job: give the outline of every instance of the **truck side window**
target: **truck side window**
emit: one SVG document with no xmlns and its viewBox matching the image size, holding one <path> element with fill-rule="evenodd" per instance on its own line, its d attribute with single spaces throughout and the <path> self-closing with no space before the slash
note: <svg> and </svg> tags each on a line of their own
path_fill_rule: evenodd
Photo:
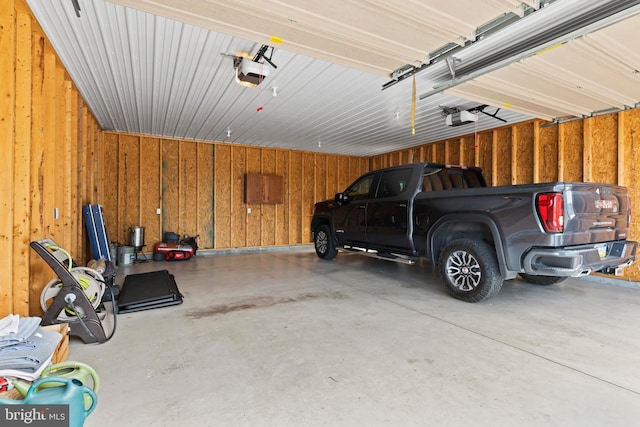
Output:
<svg viewBox="0 0 640 427">
<path fill-rule="evenodd" d="M 364 177 L 356 182 L 350 187 L 345 191 L 345 195 L 351 200 L 359 200 L 368 199 L 370 192 L 372 183 L 375 175 L 369 175 Z"/>
<path fill-rule="evenodd" d="M 383 172 L 377 192 L 376 198 L 395 197 L 399 195 L 405 191 L 411 175 L 411 168 L 402 169 Z"/>
</svg>

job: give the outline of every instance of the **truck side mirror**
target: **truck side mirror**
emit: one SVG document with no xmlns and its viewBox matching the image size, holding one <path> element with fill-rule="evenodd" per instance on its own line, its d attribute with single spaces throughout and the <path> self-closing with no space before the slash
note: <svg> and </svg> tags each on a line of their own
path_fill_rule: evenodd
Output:
<svg viewBox="0 0 640 427">
<path fill-rule="evenodd" d="M 336 193 L 335 198 L 335 202 L 339 205 L 337 206 L 342 206 L 342 205 L 347 203 L 348 199 L 348 197 L 343 193 Z"/>
</svg>

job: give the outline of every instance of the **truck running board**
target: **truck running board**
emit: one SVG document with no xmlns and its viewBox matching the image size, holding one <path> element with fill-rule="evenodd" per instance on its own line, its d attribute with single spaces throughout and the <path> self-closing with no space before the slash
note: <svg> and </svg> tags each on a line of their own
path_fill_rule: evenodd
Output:
<svg viewBox="0 0 640 427">
<path fill-rule="evenodd" d="M 376 251 L 364 249 L 365 248 L 351 247 L 347 246 L 339 249 L 341 251 L 365 256 L 409 265 L 415 264 L 415 259 L 404 255 L 389 253 L 380 253 Z"/>
</svg>

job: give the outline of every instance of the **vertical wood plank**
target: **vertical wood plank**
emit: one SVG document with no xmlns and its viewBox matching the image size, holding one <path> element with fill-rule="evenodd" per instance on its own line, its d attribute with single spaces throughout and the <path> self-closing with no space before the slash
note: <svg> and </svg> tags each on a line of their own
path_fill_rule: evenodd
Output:
<svg viewBox="0 0 640 427">
<path fill-rule="evenodd" d="M 29 283 L 30 233 L 30 188 L 31 158 L 30 153 L 31 135 L 31 20 L 28 14 L 17 11 L 17 17 L 15 61 L 16 66 L 15 79 L 15 132 L 14 169 L 13 232 L 13 285 L 12 292 L 13 296 L 12 313 L 24 316 L 29 315 L 29 286 L 24 285 Z M 2 304 L 8 306 L 11 304 Z"/>
<path fill-rule="evenodd" d="M 327 178 L 327 154 L 316 154 L 315 158 L 314 171 L 315 178 L 314 179 L 315 188 L 314 191 L 314 203 L 324 200 L 328 199 Z M 359 167 L 357 170 L 359 171 Z"/>
<path fill-rule="evenodd" d="M 618 169 L 618 114 L 609 114 L 588 119 L 592 122 L 588 136 L 591 145 L 590 152 L 590 181 L 616 184 L 618 181 L 617 173 Z M 585 145 L 587 138 L 587 131 L 585 128 Z M 587 151 L 585 148 L 585 156 Z"/>
<path fill-rule="evenodd" d="M 533 183 L 540 183 L 540 121 L 536 120 L 534 123 L 533 146 L 533 157 L 532 161 L 533 163 Z"/>
<path fill-rule="evenodd" d="M 539 182 L 551 182 L 559 180 L 559 139 L 558 126 L 547 126 L 539 130 L 539 148 L 538 156 L 540 165 L 539 178 Z"/>
<path fill-rule="evenodd" d="M 246 147 L 242 146 L 232 146 L 232 184 L 231 229 L 232 247 L 237 248 L 245 247 L 247 240 L 247 223 L 248 219 L 247 206 L 244 200 L 245 184 L 247 153 Z"/>
<path fill-rule="evenodd" d="M 79 113 L 79 98 L 78 93 L 71 82 L 72 89 L 69 101 L 70 121 L 70 162 L 71 168 L 69 188 L 72 214 L 71 236 L 72 244 L 72 253 L 81 253 L 86 234 L 83 220 L 81 200 L 78 196 L 78 142 L 79 134 L 78 129 L 79 123 L 78 119 Z M 104 193 L 101 199 L 104 200 Z M 102 165 L 105 164 L 103 159 Z"/>
<path fill-rule="evenodd" d="M 61 189 L 62 198 L 58 202 L 61 208 L 61 216 L 59 222 L 62 229 L 64 246 L 73 253 L 72 249 L 74 245 L 75 241 L 69 231 L 72 230 L 75 221 L 72 203 L 71 188 L 72 176 L 76 166 L 71 163 L 72 158 L 71 154 L 72 148 L 72 116 L 71 112 L 72 106 L 72 85 L 71 81 L 67 79 L 64 73 L 58 74 L 62 80 L 60 97 L 61 101 L 61 112 L 62 118 L 60 127 L 62 132 L 62 152 L 63 158 L 60 162 L 63 166 L 63 175 L 59 184 L 58 184 Z"/>
<path fill-rule="evenodd" d="M 140 151 L 139 178 L 140 195 L 139 202 L 140 207 L 138 225 L 145 228 L 144 239 L 146 246 L 142 251 L 151 253 L 156 242 L 162 241 L 161 224 L 161 215 L 156 214 L 156 209 L 162 207 L 160 190 L 161 188 L 160 141 L 158 138 L 140 137 L 139 142 Z"/>
<path fill-rule="evenodd" d="M 137 226 L 141 226 L 140 222 L 140 137 L 131 135 L 121 135 L 119 142 L 119 175 L 118 179 L 122 190 L 119 196 L 119 204 L 122 210 L 121 214 L 120 229 L 117 230 L 118 242 L 124 245 L 130 245 L 130 233 L 129 228 Z"/>
<path fill-rule="evenodd" d="M 501 128 L 495 131 L 496 139 L 496 152 L 494 152 L 495 164 L 494 171 L 496 178 L 493 184 L 494 186 L 509 185 L 512 181 L 513 174 L 512 171 L 512 147 L 511 128 Z"/>
<path fill-rule="evenodd" d="M 264 205 L 260 204 L 245 205 L 251 209 L 251 213 L 247 213 L 247 224 L 246 241 L 245 246 L 250 247 L 256 247 L 260 246 L 262 238 L 261 229 L 263 210 Z M 246 148 L 246 165 L 245 176 L 243 176 L 243 182 L 246 186 L 246 174 L 251 173 L 262 174 L 262 163 L 261 159 L 262 155 L 262 150 L 259 148 Z M 244 203 L 245 193 L 245 188 L 243 185 L 243 190 L 242 197 Z"/>
<path fill-rule="evenodd" d="M 63 158 L 65 151 L 65 105 L 64 82 L 64 69 L 58 66 L 58 60 L 56 55 L 55 68 L 55 106 L 54 104 L 55 123 L 53 132 L 54 138 L 52 145 L 55 151 L 55 172 L 53 176 L 54 190 L 54 207 L 58 213 L 58 217 L 53 219 L 53 223 L 55 228 L 56 242 L 69 251 L 69 236 L 64 229 L 64 224 L 66 216 L 64 200 L 64 191 L 65 177 L 67 173 L 68 159 Z M 75 254 L 74 255 L 82 262 L 82 256 Z"/>
<path fill-rule="evenodd" d="M 566 123 L 560 125 L 563 145 L 562 156 L 561 160 L 563 172 L 563 181 L 580 182 L 583 180 L 583 127 L 581 121 L 575 121 Z"/>
<path fill-rule="evenodd" d="M 518 138 L 518 128 L 519 127 L 515 126 L 512 128 L 511 137 L 511 184 L 517 184 L 518 182 L 517 174 L 518 168 L 518 162 L 519 152 L 517 144 Z"/>
<path fill-rule="evenodd" d="M 534 153 L 533 149 L 534 143 L 534 129 L 533 122 L 526 122 L 513 126 L 512 140 L 514 141 L 513 149 L 514 151 L 514 156 L 516 160 L 512 169 L 516 184 L 528 184 L 534 182 L 534 171 L 533 167 L 534 163 Z"/>
<path fill-rule="evenodd" d="M 57 95 L 55 84 L 56 72 L 56 57 L 52 47 L 48 44 L 45 44 L 44 61 L 44 75 L 43 82 L 45 99 L 50 100 L 45 104 L 44 129 L 44 145 L 45 143 L 43 172 L 44 230 L 45 236 L 52 237 L 56 242 L 59 238 L 55 232 L 55 224 L 54 215 L 56 188 L 56 170 L 57 164 L 55 138 Z"/>
<path fill-rule="evenodd" d="M 303 188 L 302 184 L 303 162 L 303 157 L 301 152 L 292 152 L 289 153 L 290 160 L 289 175 L 289 219 L 288 223 L 289 233 L 289 244 L 300 244 L 302 241 L 301 231 L 302 201 L 302 196 Z"/>
<path fill-rule="evenodd" d="M 178 233 L 181 235 L 187 234 L 193 237 L 196 233 L 197 199 L 197 143 L 196 142 L 183 140 L 179 142 L 179 197 L 179 229 Z"/>
<path fill-rule="evenodd" d="M 32 64 L 31 91 L 32 100 L 31 117 L 31 140 L 30 155 L 31 159 L 30 192 L 30 214 L 31 240 L 39 240 L 45 237 L 44 226 L 44 128 L 46 98 L 44 92 L 44 36 L 33 29 L 32 38 L 32 50 L 31 54 Z M 45 277 L 45 269 L 50 270 L 40 257 L 30 254 L 29 313 L 41 313 L 39 298 L 43 286 L 51 278 L 49 271 Z"/>
<path fill-rule="evenodd" d="M 459 138 L 460 143 L 459 148 L 460 153 L 458 157 L 454 159 L 456 164 L 467 166 L 474 166 L 476 162 L 475 158 L 476 156 L 476 134 L 471 134 Z"/>
<path fill-rule="evenodd" d="M 214 190 L 215 186 L 214 177 L 214 150 L 215 146 L 212 144 L 198 144 L 197 151 L 197 157 L 198 161 L 197 168 L 197 224 L 198 246 L 204 249 L 214 248 L 214 230 L 214 214 L 215 210 L 214 199 Z"/>
<path fill-rule="evenodd" d="M 315 155 L 312 153 L 304 153 L 303 160 L 303 185 L 302 200 L 303 198 L 301 229 L 301 241 L 298 243 L 307 243 L 311 242 L 311 220 L 313 215 L 316 198 L 315 191 L 316 189 L 314 168 L 315 170 Z"/>
<path fill-rule="evenodd" d="M 161 194 L 162 200 L 162 226 L 161 235 L 168 232 L 180 233 L 180 197 L 179 193 L 180 167 L 180 142 L 175 140 L 161 139 L 162 166 L 162 190 Z M 122 224 L 126 227 L 136 224 Z"/>
<path fill-rule="evenodd" d="M 216 185 L 214 189 L 215 225 L 215 229 L 214 248 L 231 248 L 231 169 L 231 146 L 226 144 L 216 144 L 214 155 L 214 180 Z"/>
<path fill-rule="evenodd" d="M 272 246 L 276 244 L 276 204 L 262 204 L 261 227 L 261 239 L 260 246 Z M 265 148 L 261 150 L 262 160 L 262 171 L 261 173 L 269 175 L 278 175 L 276 167 L 276 150 Z"/>
<path fill-rule="evenodd" d="M 0 88 L 0 142 L 0 180 L 3 184 L 0 188 L 0 208 L 2 212 L 0 219 L 0 251 L 7 257 L 0 257 L 0 299 L 11 303 L 0 305 L 0 313 L 2 317 L 12 313 L 14 300 L 17 296 L 14 293 L 12 272 L 14 267 L 14 236 L 13 226 L 15 197 L 14 190 L 14 143 L 6 143 L 5 141 L 14 141 L 14 137 L 16 114 L 16 83 L 14 70 L 16 66 L 16 37 L 15 12 L 13 1 L 4 1 L 0 6 L 0 60 L 0 78 L 3 82 Z"/>
<path fill-rule="evenodd" d="M 491 186 L 493 182 L 493 155 L 494 151 L 493 144 L 493 132 L 486 132 L 479 135 L 478 149 L 479 153 L 477 160 L 478 165 L 483 171 L 488 186 Z"/>
<path fill-rule="evenodd" d="M 626 178 L 625 169 L 625 160 L 626 148 L 625 144 L 626 126 L 626 111 L 621 111 L 623 112 L 618 113 L 618 123 L 617 146 L 618 156 L 617 177 L 617 181 L 618 185 L 625 185 L 625 176 Z"/>
<path fill-rule="evenodd" d="M 289 217 L 290 195 L 288 189 L 290 188 L 289 175 L 289 158 L 288 151 L 281 150 L 276 152 L 276 174 L 284 177 L 284 203 L 276 205 L 276 220 L 275 226 L 276 230 L 275 241 L 277 245 L 289 245 Z"/>
<path fill-rule="evenodd" d="M 584 180 L 588 182 L 592 182 L 593 180 L 592 170 L 593 164 L 592 158 L 593 152 L 593 118 L 588 118 L 583 121 L 583 127 L 584 141 L 583 148 L 584 152 L 583 157 L 583 166 L 582 164 Z"/>
<path fill-rule="evenodd" d="M 119 138 L 117 134 L 109 133 L 104 135 L 105 150 L 108 154 L 105 158 L 104 167 L 105 181 L 110 184 L 105 186 L 104 197 L 102 201 L 106 226 L 110 239 L 115 242 L 120 240 L 118 231 L 122 228 L 119 219 L 119 194 L 118 187 L 120 172 L 120 165 L 119 160 L 120 156 L 119 149 Z"/>
<path fill-rule="evenodd" d="M 343 157 L 338 157 L 338 174 L 339 184 L 341 188 L 345 189 L 353 182 L 355 178 L 352 174 L 349 167 L 349 162 L 347 158 Z"/>
</svg>

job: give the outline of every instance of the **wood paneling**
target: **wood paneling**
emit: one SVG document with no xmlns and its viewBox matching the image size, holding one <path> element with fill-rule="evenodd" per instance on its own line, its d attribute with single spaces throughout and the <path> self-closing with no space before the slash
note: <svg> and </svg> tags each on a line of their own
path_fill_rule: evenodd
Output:
<svg viewBox="0 0 640 427">
<path fill-rule="evenodd" d="M 583 123 L 580 121 L 574 121 L 562 125 L 559 130 L 559 141 L 558 141 L 560 165 L 559 178 L 560 181 L 575 182 L 582 182 L 583 178 Z"/>
<path fill-rule="evenodd" d="M 176 140 L 161 139 L 161 148 L 162 158 L 161 163 L 162 171 L 162 190 L 161 194 L 162 208 L 162 234 L 169 232 L 180 233 L 180 219 L 179 202 L 179 193 L 180 187 L 179 183 L 180 171 L 180 142 Z M 146 156 L 146 152 L 142 155 Z M 125 225 L 122 224 L 121 228 Z"/>
<path fill-rule="evenodd" d="M 119 156 L 119 172 L 118 181 L 119 185 L 118 204 L 120 208 L 118 226 L 115 230 L 111 229 L 109 231 L 112 239 L 116 239 L 121 245 L 129 245 L 130 241 L 130 235 L 129 228 L 137 226 L 141 226 L 140 221 L 140 149 L 139 138 L 127 135 L 121 135 L 120 139 Z"/>
<path fill-rule="evenodd" d="M 214 213 L 215 209 L 214 198 L 214 144 L 197 144 L 197 157 L 198 161 L 197 170 L 197 204 L 196 235 L 199 236 L 198 241 L 199 247 L 209 248 L 213 248 L 215 235 L 214 220 Z"/>
<path fill-rule="evenodd" d="M 476 165 L 482 169 L 488 185 L 492 185 L 493 165 L 493 133 L 481 133 L 478 138 L 478 155 Z"/>
<path fill-rule="evenodd" d="M 445 141 L 445 163 L 450 164 L 456 164 L 456 165 L 461 163 L 461 139 L 453 139 Z"/>
<path fill-rule="evenodd" d="M 276 150 L 276 160 L 275 172 L 276 174 L 284 177 L 284 184 L 285 188 L 284 197 L 284 203 L 275 206 L 275 245 L 289 245 L 289 231 L 290 205 L 291 207 L 289 189 L 291 185 L 289 170 L 290 166 L 289 159 L 289 152 L 280 150 Z"/>
<path fill-rule="evenodd" d="M 514 184 L 523 183 L 530 183 L 534 182 L 533 176 L 534 156 L 533 146 L 534 144 L 534 122 L 527 122 L 513 127 L 512 136 L 512 153 L 514 160 L 512 163 L 512 181 Z"/>
<path fill-rule="evenodd" d="M 261 246 L 262 238 L 262 228 L 263 204 L 252 204 L 248 206 L 251 208 L 251 213 L 247 213 L 247 231 L 245 247 L 256 247 Z M 246 188 L 246 184 L 247 174 L 261 174 L 262 168 L 262 148 L 247 148 L 247 156 L 246 169 L 243 178 L 245 180 L 244 187 Z M 245 194 L 246 190 L 243 190 L 243 202 L 245 199 Z M 245 201 L 243 205 L 247 205 Z"/>
<path fill-rule="evenodd" d="M 140 195 L 139 211 L 138 215 L 139 221 L 137 225 L 145 228 L 144 239 L 146 246 L 145 250 L 150 250 L 156 242 L 162 240 L 161 221 L 161 215 L 158 215 L 157 209 L 162 207 L 159 193 L 161 186 L 160 177 L 163 175 L 159 173 L 160 165 L 160 139 L 144 137 L 139 140 L 140 154 L 140 171 L 139 175 Z"/>
<path fill-rule="evenodd" d="M 538 170 L 539 182 L 552 182 L 558 180 L 559 173 L 558 150 L 558 126 L 550 126 L 542 128 L 539 127 L 539 135 Z"/>
<path fill-rule="evenodd" d="M 96 122 L 90 114 L 85 118 L 81 118 L 82 101 L 75 87 L 25 2 L 21 0 L 9 0 L 0 3 L 0 77 L 2 81 L 0 92 L 0 139 L 6 142 L 0 144 L 0 205 L 3 213 L 0 217 L 0 248 L 4 254 L 0 259 L 0 317 L 13 313 L 25 316 L 41 314 L 39 298 L 43 286 L 54 276 L 53 272 L 29 246 L 30 242 L 48 237 L 53 239 L 71 253 L 78 264 L 84 264 L 89 256 L 85 243 L 86 237 L 81 211 L 81 203 L 98 202 L 94 197 L 101 189 L 100 172 L 93 166 L 87 169 L 86 162 L 97 165 L 99 152 L 95 148 L 85 156 L 84 147 L 89 144 L 99 145 L 101 141 L 96 134 L 90 142 L 82 128 L 86 122 L 95 128 Z M 85 182 L 92 182 L 92 192 L 86 197 L 76 190 Z"/>
<path fill-rule="evenodd" d="M 136 225 L 145 227 L 146 252 L 150 252 L 165 231 L 200 235 L 199 243 L 200 249 L 220 249 L 302 244 L 311 242 L 310 225 L 315 202 L 332 197 L 369 169 L 369 159 L 216 143 L 160 139 L 128 134 L 104 133 L 105 163 L 111 171 L 106 175 L 108 180 L 114 178 L 120 182 L 115 195 L 105 190 L 105 197 L 117 201 L 108 204 L 107 219 L 109 230 L 119 230 L 119 243 L 127 244 L 129 227 Z M 275 205 L 255 203 L 247 204 L 245 200 L 245 180 L 248 173 L 273 174 L 284 177 L 284 203 Z M 154 209 L 162 205 L 162 224 L 161 229 Z M 126 184 L 132 177 L 137 178 L 138 186 Z M 114 216 L 109 211 L 121 212 Z M 139 224 L 131 224 L 134 218 Z"/>
<path fill-rule="evenodd" d="M 231 191 L 231 240 L 231 247 L 236 248 L 246 247 L 247 243 L 247 227 L 248 215 L 253 215 L 253 208 L 251 214 L 248 213 L 248 208 L 244 201 L 245 177 L 247 168 L 246 164 L 247 160 L 247 148 L 244 146 L 232 146 L 231 167 L 232 172 Z"/>
<path fill-rule="evenodd" d="M 0 217 L 0 251 L 6 256 L 0 257 L 0 300 L 13 302 L 7 307 L 2 307 L 0 315 L 4 316 L 16 309 L 26 313 L 24 303 L 20 299 L 13 287 L 13 270 L 20 268 L 14 263 L 15 256 L 13 223 L 15 211 L 14 156 L 16 144 L 10 144 L 0 143 L 0 180 L 4 185 L 0 185 L 0 207 L 3 213 Z M 3 82 L 0 94 L 0 141 L 11 141 L 15 139 L 14 134 L 16 126 L 17 114 L 16 87 L 15 83 L 16 77 L 14 70 L 16 66 L 16 12 L 12 1 L 4 1 L 0 6 L 0 66 L 0 78 Z"/>
<path fill-rule="evenodd" d="M 215 234 L 214 248 L 218 249 L 231 247 L 231 218 L 232 214 L 231 203 L 232 184 L 231 175 L 232 165 L 231 146 L 224 144 L 215 145 L 215 152 L 214 157 L 215 161 L 214 174 L 214 208 Z"/>
<path fill-rule="evenodd" d="M 179 199 L 179 223 L 178 234 L 183 236 L 187 234 L 194 237 L 197 233 L 197 224 L 196 226 L 197 214 L 197 143 L 190 141 L 180 141 L 179 180 L 179 190 L 178 195 Z"/>
</svg>

